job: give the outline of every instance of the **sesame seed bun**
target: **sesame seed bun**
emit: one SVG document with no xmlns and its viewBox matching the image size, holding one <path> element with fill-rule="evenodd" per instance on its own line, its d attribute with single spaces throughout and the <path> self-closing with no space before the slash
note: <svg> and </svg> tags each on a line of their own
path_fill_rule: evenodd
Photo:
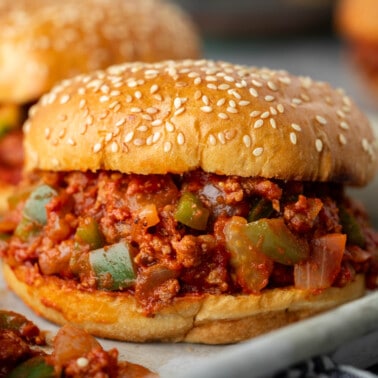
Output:
<svg viewBox="0 0 378 378">
<path fill-rule="evenodd" d="M 144 316 L 132 295 L 128 293 L 114 293 L 98 290 L 94 296 L 91 292 L 78 290 L 70 286 L 70 282 L 51 276 L 38 276 L 31 280 L 27 270 L 32 268 L 20 267 L 13 270 L 8 265 L 3 264 L 3 274 L 10 288 L 15 292 L 35 311 L 51 321 L 62 325 L 68 323 L 76 325 L 99 337 L 139 342 L 158 341 L 184 342 L 214 344 L 232 343 L 259 335 L 342 304 L 362 296 L 365 289 L 363 276 L 358 276 L 354 281 L 343 288 L 330 288 L 315 294 L 311 291 L 288 288 L 266 290 L 262 295 L 214 295 L 192 296 L 188 295 L 183 298 L 177 298 L 174 302 L 152 317 Z"/>
<path fill-rule="evenodd" d="M 67 80 L 54 87 L 30 112 L 30 117 L 24 128 L 25 138 L 26 170 L 37 169 L 59 171 L 82 170 L 114 170 L 126 173 L 154 174 L 181 173 L 198 168 L 219 174 L 310 181 L 335 181 L 357 186 L 366 184 L 374 176 L 377 166 L 377 148 L 372 130 L 367 119 L 343 91 L 334 89 L 327 83 L 314 81 L 307 77 L 297 77 L 285 72 L 241 66 L 222 62 L 185 60 L 176 62 L 168 61 L 152 64 L 132 63 L 115 66 Z"/>
<path fill-rule="evenodd" d="M 170 59 L 195 58 L 199 56 L 199 38 L 194 26 L 183 11 L 174 5 L 163 0 L 67 0 L 63 1 L 49 0 L 3 0 L 0 4 L 0 102 L 23 103 L 34 101 L 51 88 L 56 81 L 84 72 L 105 67 L 112 64 L 128 61 L 154 61 Z"/>
</svg>

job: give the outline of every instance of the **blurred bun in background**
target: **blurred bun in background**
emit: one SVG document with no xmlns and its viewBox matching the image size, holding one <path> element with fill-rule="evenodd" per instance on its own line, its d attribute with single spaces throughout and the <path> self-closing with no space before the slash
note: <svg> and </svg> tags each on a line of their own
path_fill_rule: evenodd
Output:
<svg viewBox="0 0 378 378">
<path fill-rule="evenodd" d="M 168 59 L 198 58 L 200 54 L 200 38 L 194 25 L 189 16 L 177 4 L 163 0 L 0 0 L 0 194 L 0 214 L 6 207 L 6 200 L 13 191 L 13 186 L 21 179 L 23 156 L 21 126 L 26 117 L 29 107 L 58 81 L 89 71 L 104 68 L 113 64 L 131 61 L 153 62 Z"/>
<path fill-rule="evenodd" d="M 348 56 L 367 87 L 378 96 L 378 0 L 339 0 L 335 9 L 335 26 L 337 31 L 346 42 L 347 46 Z"/>
</svg>

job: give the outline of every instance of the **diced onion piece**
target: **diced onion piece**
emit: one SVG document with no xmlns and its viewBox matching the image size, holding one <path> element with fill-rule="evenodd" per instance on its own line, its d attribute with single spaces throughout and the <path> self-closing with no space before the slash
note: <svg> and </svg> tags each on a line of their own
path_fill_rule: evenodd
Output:
<svg viewBox="0 0 378 378">
<path fill-rule="evenodd" d="M 311 241 L 311 252 L 309 260 L 294 266 L 294 277 L 295 287 L 302 289 L 323 289 L 331 286 L 340 271 L 342 258 L 345 250 L 346 240 L 346 235 L 336 233 L 334 234 L 329 234 L 316 238 Z"/>
</svg>

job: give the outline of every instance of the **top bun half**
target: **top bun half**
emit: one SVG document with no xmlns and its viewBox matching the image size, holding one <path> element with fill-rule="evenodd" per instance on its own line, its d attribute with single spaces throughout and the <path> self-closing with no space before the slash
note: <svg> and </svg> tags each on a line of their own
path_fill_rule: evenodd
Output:
<svg viewBox="0 0 378 378">
<path fill-rule="evenodd" d="M 5 0 L 1 0 L 0 8 L 0 102 L 23 103 L 33 101 L 49 90 L 58 81 L 85 72 L 106 67 L 110 65 L 130 61 L 145 61 L 149 62 L 170 59 L 199 58 L 200 43 L 197 31 L 188 16 L 176 6 L 163 0 Z"/>
<path fill-rule="evenodd" d="M 47 94 L 31 109 L 29 119 L 24 125 L 25 137 L 26 170 L 40 169 L 57 171 L 86 170 L 94 171 L 102 169 L 129 173 L 150 174 L 181 173 L 198 168 L 219 174 L 246 176 L 257 176 L 287 180 L 343 182 L 350 185 L 361 186 L 371 180 L 377 169 L 377 144 L 368 120 L 344 92 L 332 88 L 329 84 L 291 75 L 287 72 L 236 65 L 224 62 L 183 60 L 178 62 L 168 61 L 157 63 L 128 63 L 63 81 Z"/>
</svg>

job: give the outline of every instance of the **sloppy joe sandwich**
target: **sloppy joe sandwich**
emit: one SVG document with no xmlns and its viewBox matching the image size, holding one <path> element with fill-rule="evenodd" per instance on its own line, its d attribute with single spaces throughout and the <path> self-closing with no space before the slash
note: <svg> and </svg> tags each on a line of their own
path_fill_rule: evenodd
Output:
<svg viewBox="0 0 378 378">
<path fill-rule="evenodd" d="M 24 126 L 25 176 L 6 218 L 10 234 L 2 246 L 5 281 L 36 312 L 56 323 L 72 323 L 97 336 L 138 342 L 153 341 L 193 342 L 216 344 L 237 342 L 326 310 L 364 295 L 366 288 L 376 286 L 378 235 L 370 226 L 365 210 L 345 194 L 345 186 L 364 186 L 373 178 L 377 167 L 377 147 L 368 120 L 342 90 L 335 90 L 329 84 L 279 71 L 205 60 L 184 60 L 155 63 L 125 63 L 66 80 L 57 85 L 32 108 Z"/>
<path fill-rule="evenodd" d="M 197 58 L 199 54 L 199 38 L 192 22 L 182 10 L 171 3 L 161 0 L 79 0 L 58 1 L 54 0 L 3 0 L 0 4 L 0 193 L 0 210 L 3 210 L 6 203 L 4 194 L 9 193 L 11 189 L 8 185 L 15 185 L 20 179 L 23 157 L 20 128 L 28 107 L 51 88 L 55 82 L 88 71 L 127 61 L 156 61 L 167 59 Z"/>
</svg>

